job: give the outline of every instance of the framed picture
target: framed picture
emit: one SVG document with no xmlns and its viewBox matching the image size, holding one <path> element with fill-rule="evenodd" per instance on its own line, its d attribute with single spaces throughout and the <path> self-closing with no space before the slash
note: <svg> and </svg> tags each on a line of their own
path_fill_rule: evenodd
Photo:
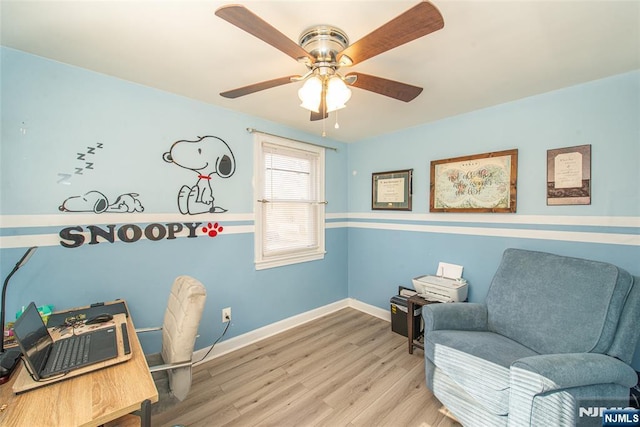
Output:
<svg viewBox="0 0 640 427">
<path fill-rule="evenodd" d="M 489 212 L 512 213 L 516 212 L 516 198 L 518 149 L 466 156 L 441 160 L 431 161 L 430 180 L 430 212 Z"/>
<path fill-rule="evenodd" d="M 547 150 L 547 205 L 587 205 L 591 203 L 591 145 L 583 145 L 578 146 L 556 149 Z"/>
<path fill-rule="evenodd" d="M 412 173 L 413 169 L 374 173 L 372 175 L 372 210 L 403 210 L 412 211 Z"/>
</svg>

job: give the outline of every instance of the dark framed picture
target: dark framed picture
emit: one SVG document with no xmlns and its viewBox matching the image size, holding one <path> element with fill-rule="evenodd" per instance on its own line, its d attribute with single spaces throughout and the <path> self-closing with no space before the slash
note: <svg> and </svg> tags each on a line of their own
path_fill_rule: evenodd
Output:
<svg viewBox="0 0 640 427">
<path fill-rule="evenodd" d="M 576 146 L 557 149 L 552 149 L 547 151 L 547 205 L 589 205 L 591 202 L 591 145 Z"/>
<path fill-rule="evenodd" d="M 394 171 L 375 173 L 372 174 L 372 210 L 403 210 L 412 211 L 412 169 Z"/>
<path fill-rule="evenodd" d="M 516 211 L 518 149 L 509 150 L 431 161 L 430 180 L 430 212 L 479 212 L 512 213 Z"/>
</svg>

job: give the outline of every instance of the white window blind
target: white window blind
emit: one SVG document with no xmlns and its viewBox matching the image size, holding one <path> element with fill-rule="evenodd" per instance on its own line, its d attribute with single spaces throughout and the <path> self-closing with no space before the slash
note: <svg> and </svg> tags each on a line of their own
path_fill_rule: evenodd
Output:
<svg viewBox="0 0 640 427">
<path fill-rule="evenodd" d="M 256 175 L 257 179 L 256 232 L 256 268 L 260 269 L 319 259 L 324 256 L 324 149 L 311 145 L 269 136 L 257 135 Z"/>
</svg>

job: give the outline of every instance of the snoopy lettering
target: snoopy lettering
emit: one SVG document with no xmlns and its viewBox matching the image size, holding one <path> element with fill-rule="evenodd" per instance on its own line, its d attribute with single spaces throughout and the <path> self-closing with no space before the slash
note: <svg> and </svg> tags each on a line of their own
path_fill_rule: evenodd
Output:
<svg viewBox="0 0 640 427">
<path fill-rule="evenodd" d="M 182 140 L 174 142 L 169 151 L 163 154 L 163 158 L 166 162 L 175 164 L 180 167 L 194 171 L 199 176 L 194 186 L 183 185 L 178 192 L 178 208 L 181 213 L 192 215 L 206 213 L 224 212 L 228 210 L 215 205 L 211 181 L 213 175 L 217 175 L 221 178 L 229 178 L 235 171 L 235 158 L 229 146 L 220 138 L 213 136 L 203 136 L 194 141 Z"/>
</svg>

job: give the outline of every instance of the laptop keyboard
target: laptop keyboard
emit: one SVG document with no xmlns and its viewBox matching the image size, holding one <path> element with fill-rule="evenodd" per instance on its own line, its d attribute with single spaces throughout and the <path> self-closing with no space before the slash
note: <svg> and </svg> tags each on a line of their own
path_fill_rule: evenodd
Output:
<svg viewBox="0 0 640 427">
<path fill-rule="evenodd" d="M 51 366 L 53 372 L 63 371 L 88 362 L 89 358 L 89 354 L 91 334 L 84 334 L 82 335 L 74 336 L 64 340 L 54 349 L 54 353 L 52 355 L 54 359 Z"/>
</svg>

